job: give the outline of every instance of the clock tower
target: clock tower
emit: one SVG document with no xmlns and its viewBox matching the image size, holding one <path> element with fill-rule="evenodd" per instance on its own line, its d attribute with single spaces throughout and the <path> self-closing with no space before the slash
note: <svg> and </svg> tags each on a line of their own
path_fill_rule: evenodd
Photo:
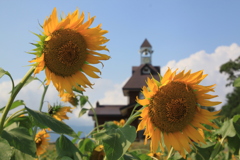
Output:
<svg viewBox="0 0 240 160">
<path fill-rule="evenodd" d="M 140 47 L 140 52 L 139 50 L 141 57 L 141 64 L 151 64 L 151 56 L 153 52 L 151 44 L 149 43 L 147 39 L 146 38 Z"/>
</svg>

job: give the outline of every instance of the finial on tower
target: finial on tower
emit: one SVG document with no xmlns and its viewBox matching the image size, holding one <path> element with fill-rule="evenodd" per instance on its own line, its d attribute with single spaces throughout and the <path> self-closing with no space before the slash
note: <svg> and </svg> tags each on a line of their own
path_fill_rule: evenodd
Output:
<svg viewBox="0 0 240 160">
<path fill-rule="evenodd" d="M 141 55 L 141 64 L 147 64 L 145 63 L 150 64 L 151 64 L 151 55 L 153 52 L 151 44 L 149 43 L 147 39 L 146 38 L 140 47 L 140 51 L 139 51 Z"/>
</svg>

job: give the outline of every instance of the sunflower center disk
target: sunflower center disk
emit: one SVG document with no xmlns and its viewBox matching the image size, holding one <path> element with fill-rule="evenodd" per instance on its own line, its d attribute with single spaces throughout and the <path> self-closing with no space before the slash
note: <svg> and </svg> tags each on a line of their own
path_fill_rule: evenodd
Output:
<svg viewBox="0 0 240 160">
<path fill-rule="evenodd" d="M 38 147 L 41 146 L 42 142 L 41 138 L 39 138 L 36 143 L 37 148 Z"/>
<path fill-rule="evenodd" d="M 149 115 L 152 123 L 158 128 L 162 131 L 167 133 L 171 132 L 182 131 L 193 119 L 196 109 L 197 100 L 195 95 L 192 89 L 184 83 L 180 82 L 172 82 L 164 86 L 163 86 L 159 89 L 149 105 Z"/>
<path fill-rule="evenodd" d="M 70 76 L 74 74 L 78 71 L 80 70 L 86 59 L 87 53 L 86 51 L 87 47 L 86 43 L 84 39 L 81 34 L 71 29 L 60 29 L 53 32 L 50 40 L 45 42 L 44 47 L 44 51 L 43 51 L 45 55 L 44 58 L 45 64 L 48 69 L 55 74 L 63 77 Z"/>
</svg>

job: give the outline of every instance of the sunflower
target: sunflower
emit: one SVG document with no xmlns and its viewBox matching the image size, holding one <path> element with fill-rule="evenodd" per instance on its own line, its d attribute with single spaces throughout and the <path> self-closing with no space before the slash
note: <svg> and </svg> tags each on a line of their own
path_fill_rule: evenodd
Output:
<svg viewBox="0 0 240 160">
<path fill-rule="evenodd" d="M 49 109 L 48 113 L 54 118 L 60 121 L 64 120 L 65 119 L 69 119 L 68 115 L 67 117 L 67 112 L 72 113 L 72 109 L 74 108 L 66 106 L 62 107 L 61 105 L 57 105 L 55 106 L 50 106 Z"/>
<path fill-rule="evenodd" d="M 141 121 L 138 126 L 138 131 L 145 129 L 144 134 L 146 138 L 145 142 L 151 137 L 151 141 L 150 145 L 152 154 L 157 152 L 159 145 L 162 151 L 164 150 L 163 145 L 163 140 L 169 152 L 171 145 L 176 150 L 185 158 L 185 151 L 191 152 L 190 144 L 193 145 L 193 141 L 197 143 L 205 143 L 203 136 L 199 133 L 198 128 L 209 131 L 209 130 L 202 125 L 206 124 L 215 128 L 219 128 L 209 120 L 217 118 L 215 115 L 219 113 L 220 111 L 213 112 L 200 108 L 200 106 L 212 106 L 220 104 L 222 102 L 214 102 L 207 100 L 218 96 L 216 95 L 209 95 L 208 92 L 214 91 L 214 85 L 208 86 L 198 85 L 207 75 L 200 71 L 193 73 L 191 71 L 185 72 L 184 70 L 177 74 L 176 73 L 177 70 L 173 71 L 169 68 L 159 82 L 153 78 L 148 78 L 147 83 L 148 87 L 145 86 L 141 89 L 145 99 L 140 99 L 136 98 L 136 101 L 144 107 L 141 111 Z"/>
<path fill-rule="evenodd" d="M 34 34 L 39 37 L 40 41 L 38 43 L 34 44 L 37 48 L 30 53 L 36 55 L 36 59 L 30 61 L 31 63 L 36 62 L 32 65 L 36 66 L 34 73 L 34 75 L 45 69 L 46 79 L 47 80 L 46 85 L 48 85 L 51 81 L 55 87 L 59 92 L 60 97 L 64 96 L 65 92 L 73 94 L 73 87 L 81 91 L 85 91 L 84 88 L 91 87 L 93 85 L 86 76 L 87 75 L 93 78 L 100 78 L 96 73 L 101 73 L 99 69 L 90 64 L 95 64 L 102 63 L 101 60 L 108 60 L 110 56 L 96 52 L 100 50 L 109 50 L 103 44 L 110 41 L 103 36 L 109 31 L 101 29 L 101 24 L 93 28 L 89 28 L 94 21 L 95 17 L 88 16 L 88 20 L 84 23 L 84 13 L 80 14 L 77 8 L 72 14 L 68 14 L 65 18 L 58 19 L 57 14 L 56 8 L 54 8 L 51 15 L 44 22 L 42 35 Z"/>
<path fill-rule="evenodd" d="M 64 102 L 68 102 L 72 105 L 76 107 L 77 106 L 79 101 L 75 95 L 75 94 L 64 93 L 61 100 Z"/>
<path fill-rule="evenodd" d="M 46 138 L 51 136 L 45 131 L 47 130 L 42 129 L 44 130 L 39 131 L 36 135 L 35 137 L 36 149 L 37 147 L 36 155 L 38 156 L 46 152 L 46 149 L 49 144 L 49 142 L 47 141 L 51 140 Z"/>
<path fill-rule="evenodd" d="M 124 119 L 119 120 L 121 121 L 114 121 L 112 122 L 118 126 L 123 127 L 125 123 L 126 123 Z"/>
<path fill-rule="evenodd" d="M 105 156 L 104 147 L 103 145 L 99 145 L 96 147 L 95 148 L 92 153 L 90 157 L 90 160 L 103 160 Z"/>
<path fill-rule="evenodd" d="M 153 157 L 154 157 L 154 159 L 160 160 L 161 158 L 162 160 L 161 155 L 164 155 L 159 152 L 157 153 L 149 153 L 148 156 Z"/>
</svg>

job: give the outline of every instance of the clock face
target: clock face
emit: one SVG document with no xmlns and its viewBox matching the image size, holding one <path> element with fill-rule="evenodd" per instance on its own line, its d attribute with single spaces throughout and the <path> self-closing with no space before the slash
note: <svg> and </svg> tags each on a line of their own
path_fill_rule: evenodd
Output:
<svg viewBox="0 0 240 160">
<path fill-rule="evenodd" d="M 150 63 L 150 57 L 142 57 L 143 59 L 142 58 L 143 63 Z"/>
</svg>

